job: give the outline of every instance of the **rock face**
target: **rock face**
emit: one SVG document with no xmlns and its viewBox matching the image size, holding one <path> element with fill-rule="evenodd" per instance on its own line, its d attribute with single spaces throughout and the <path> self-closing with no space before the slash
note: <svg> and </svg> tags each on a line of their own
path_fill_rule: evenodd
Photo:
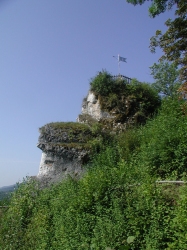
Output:
<svg viewBox="0 0 187 250">
<path fill-rule="evenodd" d="M 56 182 L 60 180 L 61 180 L 69 175 L 72 177 L 79 177 L 83 172 L 82 165 L 78 158 L 73 157 L 72 159 L 68 158 L 66 154 L 64 154 L 64 157 L 62 156 L 55 155 L 48 152 L 44 153 L 43 151 L 42 155 L 39 170 L 39 174 L 38 172 L 37 178 L 47 183 Z"/>
<path fill-rule="evenodd" d="M 82 121 L 81 118 L 84 115 L 88 115 L 92 117 L 92 118 L 97 120 L 98 121 L 103 118 L 110 118 L 112 117 L 108 112 L 102 111 L 100 106 L 99 99 L 97 99 L 93 92 L 89 91 L 88 95 L 87 96 L 83 101 L 82 107 L 82 111 L 81 115 L 78 116 L 77 121 L 80 122 Z"/>
<path fill-rule="evenodd" d="M 59 181 L 69 175 L 73 177 L 78 178 L 84 171 L 82 164 L 87 161 L 89 152 L 88 141 L 92 138 L 92 134 L 88 126 L 84 124 L 74 123 L 52 123 L 46 125 L 40 129 L 40 133 L 39 140 L 37 147 L 42 150 L 42 155 L 38 173 L 37 178 L 42 181 L 48 183 Z"/>
<path fill-rule="evenodd" d="M 87 96 L 83 101 L 81 114 L 78 117 L 76 123 L 51 123 L 44 126 L 39 130 L 40 134 L 38 142 L 37 147 L 42 150 L 42 155 L 38 173 L 37 178 L 47 183 L 55 182 L 64 178 L 69 175 L 77 178 L 83 174 L 84 170 L 82 166 L 88 159 L 90 150 L 89 143 L 94 137 L 95 140 L 95 135 L 93 135 L 89 126 L 88 125 L 91 120 L 91 123 L 96 122 L 103 118 L 111 118 L 111 115 L 107 112 L 102 111 L 100 107 L 99 101 L 94 94 L 90 91 Z"/>
<path fill-rule="evenodd" d="M 108 112 L 102 111 L 100 105 L 99 101 L 93 92 L 89 91 L 88 95 L 83 101 L 81 114 L 78 117 L 76 123 L 51 123 L 44 126 L 39 130 L 40 134 L 38 142 L 37 147 L 42 150 L 42 155 L 38 173 L 37 178 L 47 185 L 49 183 L 55 182 L 61 180 L 69 175 L 74 178 L 79 178 L 84 172 L 82 165 L 89 159 L 89 155 L 90 151 L 89 142 L 94 138 L 95 140 L 95 135 L 92 134 L 89 124 L 100 121 L 102 119 L 109 119 L 114 118 Z"/>
<path fill-rule="evenodd" d="M 102 142 L 103 138 L 110 137 L 111 134 L 120 133 L 128 128 L 138 124 L 144 124 L 147 117 L 154 112 L 155 108 L 159 106 L 160 102 L 158 97 L 149 86 L 145 85 L 146 84 L 141 85 L 137 82 L 130 86 L 129 84 L 122 82 L 116 81 L 114 91 L 106 95 L 96 94 L 90 90 L 87 97 L 83 99 L 82 110 L 75 123 L 51 123 L 44 126 L 40 129 L 40 134 L 38 146 L 42 151 L 42 157 L 37 178 L 46 181 L 46 183 L 55 182 L 69 175 L 77 178 L 84 173 L 83 164 L 88 161 L 92 146 L 98 149 Z"/>
</svg>

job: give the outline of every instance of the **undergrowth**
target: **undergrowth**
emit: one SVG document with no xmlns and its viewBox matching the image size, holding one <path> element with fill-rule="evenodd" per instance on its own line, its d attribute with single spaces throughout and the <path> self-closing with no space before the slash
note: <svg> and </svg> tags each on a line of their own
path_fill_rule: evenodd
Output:
<svg viewBox="0 0 187 250">
<path fill-rule="evenodd" d="M 45 189 L 41 190 L 36 182 L 28 181 L 22 184 L 15 191 L 10 201 L 8 210 L 1 216 L 0 227 L 0 250 L 23 250 L 28 249 L 57 250 L 83 250 L 87 249 L 94 250 L 123 250 L 127 249 L 136 250 L 156 250 L 173 249 L 178 250 L 185 249 L 187 242 L 186 232 L 187 228 L 186 218 L 187 214 L 187 186 L 167 186 L 156 184 L 156 180 L 164 179 L 177 180 L 186 180 L 187 151 L 187 138 L 186 134 L 187 126 L 187 118 L 182 109 L 183 101 L 168 98 L 162 102 L 162 106 L 157 115 L 147 122 L 145 126 L 139 127 L 114 136 L 113 140 L 103 145 L 100 152 L 96 152 L 82 179 L 76 181 L 70 177 L 62 182 Z"/>
</svg>

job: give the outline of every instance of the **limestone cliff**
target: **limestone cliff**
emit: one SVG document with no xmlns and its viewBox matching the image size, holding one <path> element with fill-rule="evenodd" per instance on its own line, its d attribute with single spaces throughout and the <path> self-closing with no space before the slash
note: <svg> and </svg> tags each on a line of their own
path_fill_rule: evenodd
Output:
<svg viewBox="0 0 187 250">
<path fill-rule="evenodd" d="M 124 79 L 118 78 L 114 79 L 104 73 L 98 75 L 93 81 L 89 93 L 83 100 L 81 113 L 78 117 L 76 122 L 67 123 L 61 122 L 47 124 L 40 129 L 40 137 L 37 145 L 42 151 L 42 156 L 37 177 L 38 179 L 42 179 L 48 183 L 57 181 L 69 175 L 76 179 L 84 173 L 83 165 L 88 161 L 92 148 L 102 144 L 102 140 L 111 134 L 118 133 L 123 131 L 132 126 L 140 124 L 144 124 L 147 118 L 154 113 L 155 109 L 161 104 L 157 93 L 147 84 L 136 81 L 130 83 Z M 103 75 L 105 76 L 103 81 Z"/>
<path fill-rule="evenodd" d="M 38 142 L 37 147 L 42 150 L 42 155 L 38 173 L 37 178 L 41 179 L 47 183 L 51 182 L 55 182 L 64 178 L 69 175 L 78 178 L 84 171 L 83 164 L 88 161 L 91 148 L 91 143 L 101 140 L 100 135 L 92 131 L 93 124 L 97 124 L 101 119 L 106 118 L 108 119 L 113 117 L 107 112 L 103 110 L 102 112 L 99 101 L 96 97 L 93 92 L 89 91 L 88 95 L 83 101 L 81 114 L 77 117 L 77 122 L 73 123 L 62 123 L 64 122 L 46 124 L 46 125 L 39 129 L 40 134 Z"/>
<path fill-rule="evenodd" d="M 82 165 L 88 161 L 91 147 L 91 143 L 95 135 L 91 130 L 89 126 L 85 124 L 75 123 L 71 122 L 67 123 L 59 122 L 57 123 L 51 123 L 46 125 L 39 129 L 40 134 L 37 146 L 39 148 L 42 150 L 42 155 L 38 173 L 37 178 L 44 181 L 49 182 L 55 182 L 64 178 L 69 175 L 78 178 L 84 171 Z"/>
<path fill-rule="evenodd" d="M 86 98 L 84 98 L 82 105 L 82 110 L 81 115 L 78 116 L 77 120 L 78 122 L 82 122 L 82 118 L 86 116 L 85 115 L 91 116 L 92 118 L 97 120 L 98 121 L 104 118 L 110 118 L 114 117 L 110 115 L 109 112 L 103 111 L 101 108 L 101 106 L 99 100 L 96 96 L 92 91 L 89 91 L 89 92 Z"/>
</svg>

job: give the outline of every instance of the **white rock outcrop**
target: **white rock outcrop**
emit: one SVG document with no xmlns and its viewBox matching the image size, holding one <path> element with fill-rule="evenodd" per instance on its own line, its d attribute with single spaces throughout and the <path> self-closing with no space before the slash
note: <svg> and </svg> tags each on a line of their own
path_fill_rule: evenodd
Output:
<svg viewBox="0 0 187 250">
<path fill-rule="evenodd" d="M 58 181 L 68 176 L 68 175 L 74 178 L 78 178 L 85 171 L 82 167 L 83 163 L 87 162 L 89 151 L 88 147 L 85 150 L 84 146 L 92 137 L 92 133 L 90 129 L 87 125 L 75 123 L 71 124 L 67 123 L 55 123 L 57 124 L 50 123 L 52 124 L 47 124 L 40 129 L 40 135 L 38 141 L 37 147 L 42 150 L 42 155 L 39 167 L 39 171 L 37 177 L 41 181 L 46 184 Z"/>
<path fill-rule="evenodd" d="M 37 178 L 47 183 L 55 182 L 64 178 L 69 175 L 73 177 L 79 177 L 84 171 L 82 165 L 89 157 L 89 150 L 83 148 L 81 149 L 76 147 L 77 144 L 82 144 L 86 143 L 91 133 L 89 126 L 86 130 L 84 128 L 76 133 L 75 134 L 73 130 L 67 128 L 56 128 L 51 124 L 47 124 L 42 128 L 40 130 L 40 135 L 37 147 L 42 150 L 42 155 L 38 173 Z M 81 114 L 78 116 L 77 121 L 81 126 L 88 126 L 80 123 L 88 123 L 84 115 L 89 116 L 89 119 L 96 120 L 98 121 L 103 118 L 112 118 L 112 116 L 107 112 L 101 110 L 100 104 L 98 99 L 93 92 L 89 91 L 88 95 L 83 101 Z M 70 145 L 75 143 L 75 147 Z"/>
<path fill-rule="evenodd" d="M 94 93 L 90 91 L 89 92 L 87 96 L 83 101 L 82 107 L 82 111 L 81 114 L 84 115 L 89 115 L 93 118 L 99 121 L 100 119 L 105 118 L 112 118 L 112 116 L 107 112 L 101 110 L 101 105 L 100 107 L 99 99 L 97 99 Z M 78 116 L 77 121 L 80 122 L 80 116 Z"/>
<path fill-rule="evenodd" d="M 59 156 L 48 153 L 42 152 L 42 155 L 40 163 L 39 170 L 37 177 L 38 179 L 48 183 L 56 182 L 68 176 L 68 175 L 74 178 L 79 176 L 83 171 L 81 162 L 77 159 L 67 159 L 64 155 L 64 157 Z"/>
</svg>

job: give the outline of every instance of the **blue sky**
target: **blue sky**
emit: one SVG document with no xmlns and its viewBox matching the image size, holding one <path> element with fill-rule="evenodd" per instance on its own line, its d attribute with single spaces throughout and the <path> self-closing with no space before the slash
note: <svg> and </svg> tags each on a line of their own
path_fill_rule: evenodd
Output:
<svg viewBox="0 0 187 250">
<path fill-rule="evenodd" d="M 140 81 L 153 82 L 149 68 L 161 55 L 161 51 L 151 55 L 149 48 L 149 38 L 155 34 L 156 29 L 166 30 L 164 23 L 168 17 L 173 17 L 173 11 L 165 13 L 154 19 L 150 18 L 148 14 L 148 4 L 135 7 L 123 0 L 17 0 L 0 0 L 0 116 L 0 187 L 13 184 L 21 180 L 28 175 L 37 175 L 41 156 L 41 152 L 36 146 L 39 134 L 38 129 L 46 123 L 60 121 L 75 121 L 81 110 L 81 104 L 88 91 L 90 78 L 95 76 L 98 71 L 105 69 L 114 75 L 118 74 L 117 61 L 113 57 L 119 54 L 127 59 L 127 63 L 121 63 L 121 74 L 132 78 L 136 78 Z"/>
</svg>

